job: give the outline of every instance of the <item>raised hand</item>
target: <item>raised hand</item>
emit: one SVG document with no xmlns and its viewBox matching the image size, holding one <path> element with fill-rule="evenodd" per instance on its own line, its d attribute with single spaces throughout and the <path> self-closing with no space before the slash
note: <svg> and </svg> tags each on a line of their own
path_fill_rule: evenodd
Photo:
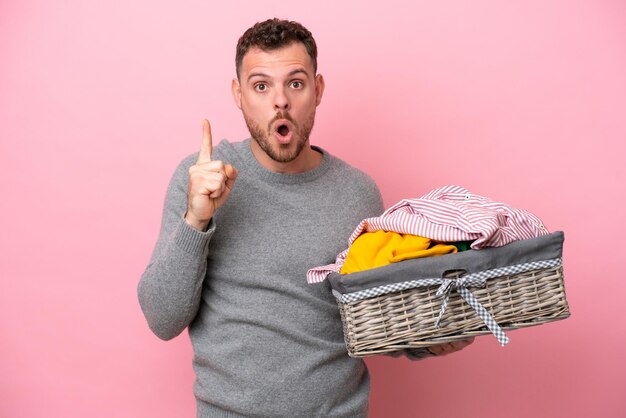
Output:
<svg viewBox="0 0 626 418">
<path fill-rule="evenodd" d="M 203 131 L 202 144 L 196 164 L 189 168 L 188 205 L 185 217 L 186 222 L 198 230 L 206 230 L 210 220 L 227 199 L 233 187 L 238 174 L 237 170 L 230 164 L 225 164 L 221 161 L 212 161 L 212 142 L 211 129 L 208 120 L 203 119 Z"/>
</svg>

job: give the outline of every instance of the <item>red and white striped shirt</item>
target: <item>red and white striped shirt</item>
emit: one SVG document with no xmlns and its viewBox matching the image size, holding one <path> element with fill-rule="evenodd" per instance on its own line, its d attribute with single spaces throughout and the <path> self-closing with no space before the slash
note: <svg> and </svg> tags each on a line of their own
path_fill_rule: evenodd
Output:
<svg viewBox="0 0 626 418">
<path fill-rule="evenodd" d="M 437 241 L 445 242 L 472 241 L 471 249 L 479 249 L 485 247 L 497 247 L 505 245 L 513 241 L 534 238 L 548 233 L 541 220 L 529 212 L 473 194 L 464 188 L 457 186 L 445 186 L 430 192 L 419 198 L 404 199 L 388 209 L 380 216 L 362 220 L 350 237 L 348 243 L 350 247 L 357 237 L 364 232 L 373 232 L 381 230 L 422 236 Z M 322 281 L 332 272 L 339 272 L 344 262 L 349 248 L 337 256 L 335 263 L 310 269 L 307 273 L 307 283 L 317 283 Z"/>
</svg>

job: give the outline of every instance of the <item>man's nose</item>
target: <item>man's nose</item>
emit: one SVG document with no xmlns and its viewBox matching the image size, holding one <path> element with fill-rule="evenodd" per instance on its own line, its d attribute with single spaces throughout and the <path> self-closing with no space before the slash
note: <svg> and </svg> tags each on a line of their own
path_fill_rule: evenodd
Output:
<svg viewBox="0 0 626 418">
<path fill-rule="evenodd" d="M 274 106 L 275 110 L 288 110 L 289 108 L 289 100 L 284 89 L 280 88 L 275 90 L 274 101 Z"/>
</svg>

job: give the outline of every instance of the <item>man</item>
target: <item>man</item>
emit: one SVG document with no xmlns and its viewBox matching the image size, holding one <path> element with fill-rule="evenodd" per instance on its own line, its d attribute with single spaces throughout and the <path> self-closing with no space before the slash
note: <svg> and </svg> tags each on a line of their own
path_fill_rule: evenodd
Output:
<svg viewBox="0 0 626 418">
<path fill-rule="evenodd" d="M 324 79 L 317 71 L 317 48 L 310 32 L 298 23 L 272 19 L 250 27 L 238 41 L 236 60 L 237 77 L 232 83 L 233 98 L 242 112 L 252 138 L 238 143 L 223 141 L 213 149 L 209 122 L 204 120 L 201 152 L 183 160 L 174 174 L 167 192 L 160 236 L 138 289 L 140 303 L 151 329 L 162 339 L 172 339 L 188 327 L 194 351 L 195 386 L 198 416 L 265 416 L 269 417 L 366 416 L 369 392 L 369 376 L 362 360 L 347 357 L 339 312 L 327 283 L 309 286 L 305 280 L 307 269 L 331 262 L 344 249 L 351 231 L 362 219 L 381 214 L 383 207 L 379 191 L 370 177 L 310 143 L 309 137 L 324 90 Z M 431 348 L 431 355 L 455 351 L 468 343 L 454 343 Z M 426 352 L 414 352 L 415 359 L 423 356 Z"/>
</svg>

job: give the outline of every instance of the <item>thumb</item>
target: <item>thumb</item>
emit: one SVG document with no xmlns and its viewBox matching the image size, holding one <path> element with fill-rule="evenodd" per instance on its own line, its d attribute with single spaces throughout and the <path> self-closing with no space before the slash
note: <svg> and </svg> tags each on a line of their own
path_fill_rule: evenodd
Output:
<svg viewBox="0 0 626 418">
<path fill-rule="evenodd" d="M 225 165 L 225 171 L 227 178 L 225 182 L 225 188 L 219 197 L 216 201 L 217 206 L 221 206 L 228 197 L 234 186 L 234 184 L 238 175 L 238 170 L 230 164 Z"/>
<path fill-rule="evenodd" d="M 214 199 L 215 205 L 216 210 L 222 206 L 230 194 L 230 193 L 235 185 L 235 181 L 240 172 L 236 168 L 229 164 L 224 167 L 224 171 L 226 174 L 226 182 L 223 184 L 226 186 L 220 195 L 220 196 Z"/>
<path fill-rule="evenodd" d="M 226 184 L 227 188 L 230 189 L 233 187 L 238 175 L 238 170 L 230 164 L 225 165 L 225 172 L 227 177 Z"/>
</svg>

